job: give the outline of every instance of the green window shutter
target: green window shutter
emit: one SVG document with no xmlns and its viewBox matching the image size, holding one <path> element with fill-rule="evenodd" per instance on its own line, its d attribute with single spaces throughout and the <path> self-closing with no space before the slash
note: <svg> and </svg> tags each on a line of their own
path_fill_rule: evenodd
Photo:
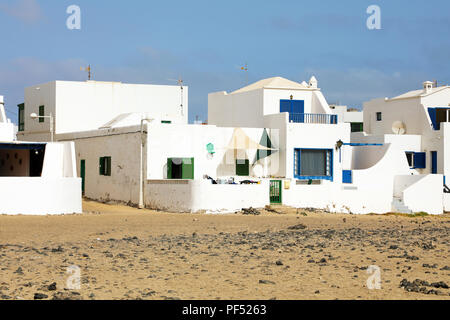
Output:
<svg viewBox="0 0 450 320">
<path fill-rule="evenodd" d="M 24 118 L 24 103 L 18 105 L 19 112 L 18 113 L 18 130 L 20 131 L 24 131 L 24 123 L 25 119 Z"/>
<path fill-rule="evenodd" d="M 104 159 L 105 158 L 101 157 L 99 159 L 99 173 L 100 175 L 104 175 Z"/>
<path fill-rule="evenodd" d="M 194 179 L 194 158 L 185 158 L 183 159 L 182 172 L 182 179 Z"/>
<path fill-rule="evenodd" d="M 240 159 L 237 159 L 236 162 L 236 175 L 241 176 L 249 176 L 249 161 L 248 159 L 244 160 Z"/>
<path fill-rule="evenodd" d="M 107 157 L 105 158 L 106 160 L 106 166 L 105 175 L 107 176 L 111 176 L 111 167 L 112 169 L 111 162 L 111 157 Z"/>
<path fill-rule="evenodd" d="M 39 116 L 41 117 L 45 116 L 45 106 L 41 105 L 43 106 L 39 106 Z M 43 123 L 45 119 L 43 118 L 39 118 L 39 123 Z"/>
<path fill-rule="evenodd" d="M 172 158 L 168 158 L 167 161 L 167 179 L 172 179 Z"/>
</svg>

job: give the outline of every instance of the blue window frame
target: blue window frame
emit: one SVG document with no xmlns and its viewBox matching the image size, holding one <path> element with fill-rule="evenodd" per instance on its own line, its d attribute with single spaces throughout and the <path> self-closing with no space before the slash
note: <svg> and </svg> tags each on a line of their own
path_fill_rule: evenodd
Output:
<svg viewBox="0 0 450 320">
<path fill-rule="evenodd" d="M 333 149 L 322 149 L 300 148 L 295 148 L 294 151 L 294 178 L 301 180 L 328 180 L 333 181 Z"/>
<path fill-rule="evenodd" d="M 437 174 L 437 151 L 431 151 L 431 163 L 432 161 L 431 172 L 433 174 Z"/>
</svg>

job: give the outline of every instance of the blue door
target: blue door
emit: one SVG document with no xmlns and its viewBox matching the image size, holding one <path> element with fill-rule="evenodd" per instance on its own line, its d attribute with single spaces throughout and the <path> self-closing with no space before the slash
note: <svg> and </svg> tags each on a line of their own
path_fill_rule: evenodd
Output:
<svg viewBox="0 0 450 320">
<path fill-rule="evenodd" d="M 298 122 L 303 123 L 304 121 L 304 100 L 280 100 L 280 112 L 288 112 L 290 116 L 290 120 L 294 119 L 295 118 L 297 123 Z"/>
<path fill-rule="evenodd" d="M 431 151 L 431 159 L 432 163 L 431 172 L 433 174 L 437 174 L 437 151 Z"/>
</svg>

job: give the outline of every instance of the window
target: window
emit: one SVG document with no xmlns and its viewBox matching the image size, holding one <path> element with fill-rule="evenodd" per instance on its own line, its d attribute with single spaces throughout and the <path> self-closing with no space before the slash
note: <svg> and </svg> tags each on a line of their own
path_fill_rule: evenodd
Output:
<svg viewBox="0 0 450 320">
<path fill-rule="evenodd" d="M 376 121 L 382 121 L 382 112 L 377 112 L 376 115 Z"/>
<path fill-rule="evenodd" d="M 362 132 L 363 130 L 363 123 L 351 123 L 351 132 Z"/>
<path fill-rule="evenodd" d="M 300 179 L 314 179 L 333 180 L 332 149 L 294 149 L 294 174 L 295 178 Z"/>
<path fill-rule="evenodd" d="M 18 130 L 20 131 L 24 131 L 24 112 L 24 103 L 18 105 L 19 110 L 18 115 L 18 125 L 19 123 Z"/>
<path fill-rule="evenodd" d="M 167 179 L 194 179 L 194 158 L 168 158 L 167 163 Z"/>
<path fill-rule="evenodd" d="M 39 123 L 43 123 L 45 120 L 45 118 L 41 118 L 45 116 L 45 106 L 41 105 L 43 106 L 39 106 Z"/>
<path fill-rule="evenodd" d="M 405 151 L 408 162 L 409 167 L 413 169 L 422 169 L 426 168 L 426 153 L 422 152 L 406 152 Z"/>
<path fill-rule="evenodd" d="M 406 155 L 409 167 L 412 168 L 413 166 L 413 164 L 414 152 L 406 152 Z"/>
<path fill-rule="evenodd" d="M 342 183 L 347 184 L 352 184 L 353 182 L 352 174 L 352 170 L 342 170 L 343 180 L 342 178 Z"/>
<path fill-rule="evenodd" d="M 99 174 L 105 176 L 111 176 L 111 157 L 100 157 L 99 160 Z"/>
<path fill-rule="evenodd" d="M 440 130 L 441 126 L 440 124 L 443 122 L 450 122 L 450 108 L 428 108 L 430 119 L 432 123 L 434 131 L 435 130 Z"/>
<path fill-rule="evenodd" d="M 249 160 L 247 159 L 237 159 L 236 162 L 236 175 L 241 176 L 249 176 Z"/>
</svg>

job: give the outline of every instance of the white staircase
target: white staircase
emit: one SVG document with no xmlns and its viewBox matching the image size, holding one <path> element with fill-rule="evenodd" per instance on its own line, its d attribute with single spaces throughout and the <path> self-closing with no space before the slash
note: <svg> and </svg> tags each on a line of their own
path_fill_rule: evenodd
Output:
<svg viewBox="0 0 450 320">
<path fill-rule="evenodd" d="M 392 208 L 393 212 L 400 213 L 411 214 L 413 213 L 411 209 L 410 209 L 404 204 L 402 199 L 394 196 L 392 204 Z"/>
</svg>

